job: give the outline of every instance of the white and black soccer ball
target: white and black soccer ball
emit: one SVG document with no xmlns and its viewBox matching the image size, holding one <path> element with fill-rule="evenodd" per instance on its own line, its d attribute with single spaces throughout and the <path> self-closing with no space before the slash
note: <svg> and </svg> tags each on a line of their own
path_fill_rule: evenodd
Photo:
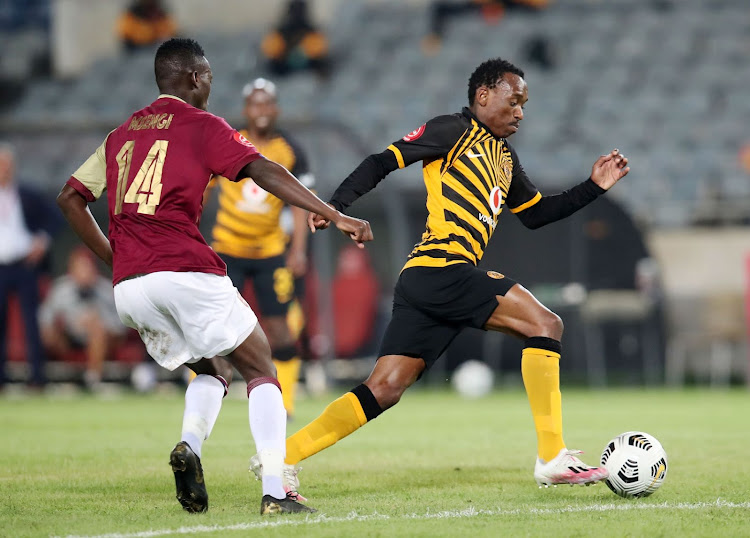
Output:
<svg viewBox="0 0 750 538">
<path fill-rule="evenodd" d="M 645 432 L 630 431 L 622 434 L 610 441 L 604 449 L 601 458 L 601 463 L 609 472 L 609 477 L 606 481 L 606 485 L 616 494 L 625 498 L 639 498 L 651 495 L 663 484 L 668 472 L 667 454 L 658 440 Z"/>
<path fill-rule="evenodd" d="M 486 363 L 475 360 L 468 360 L 457 367 L 452 376 L 452 383 L 457 392 L 463 397 L 471 399 L 481 397 L 486 395 L 492 390 L 494 382 L 494 372 Z"/>
</svg>

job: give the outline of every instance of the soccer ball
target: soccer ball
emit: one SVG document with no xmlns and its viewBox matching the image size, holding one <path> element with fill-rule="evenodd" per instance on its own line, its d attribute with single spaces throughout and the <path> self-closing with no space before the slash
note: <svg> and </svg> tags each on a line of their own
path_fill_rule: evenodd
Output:
<svg viewBox="0 0 750 538">
<path fill-rule="evenodd" d="M 466 398 L 479 398 L 489 393 L 493 387 L 494 379 L 494 374 L 492 370 L 486 363 L 475 360 L 468 360 L 460 365 L 454 372 L 452 378 L 452 382 L 453 386 L 460 395 Z"/>
<path fill-rule="evenodd" d="M 663 483 L 667 475 L 668 466 L 666 453 L 659 441 L 652 436 L 643 432 L 632 431 L 621 434 L 608 443 L 601 456 L 601 463 L 609 472 L 609 477 L 606 481 L 606 485 L 616 494 L 625 498 L 636 498 L 649 496 L 657 490 Z"/>
</svg>

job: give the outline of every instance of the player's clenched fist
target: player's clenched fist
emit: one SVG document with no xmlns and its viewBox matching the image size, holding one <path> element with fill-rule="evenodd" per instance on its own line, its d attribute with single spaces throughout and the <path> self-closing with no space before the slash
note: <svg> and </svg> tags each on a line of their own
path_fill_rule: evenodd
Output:
<svg viewBox="0 0 750 538">
<path fill-rule="evenodd" d="M 334 222 L 337 228 L 357 243 L 360 248 L 364 248 L 364 242 L 370 241 L 374 239 L 370 225 L 368 221 L 350 217 L 335 210 L 334 206 L 328 204 L 335 212 Z M 308 215 L 308 225 L 313 233 L 317 230 L 321 229 L 325 229 L 329 227 L 331 220 L 317 213 L 311 212 Z"/>
<path fill-rule="evenodd" d="M 336 220 L 335 224 L 337 228 L 356 242 L 359 248 L 364 248 L 364 242 L 373 240 L 373 234 L 369 222 L 365 220 L 355 218 L 339 213 L 340 217 Z"/>
</svg>

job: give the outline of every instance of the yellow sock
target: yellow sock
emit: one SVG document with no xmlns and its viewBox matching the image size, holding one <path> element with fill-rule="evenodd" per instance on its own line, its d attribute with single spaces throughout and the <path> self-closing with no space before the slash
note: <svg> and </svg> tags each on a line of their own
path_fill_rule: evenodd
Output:
<svg viewBox="0 0 750 538">
<path fill-rule="evenodd" d="M 289 416 L 294 415 L 295 405 L 295 398 L 297 385 L 299 378 L 299 373 L 301 365 L 301 360 L 296 357 L 291 359 L 283 361 L 274 359 L 273 361 L 277 372 L 277 378 L 281 387 L 283 404 Z"/>
<path fill-rule="evenodd" d="M 561 396 L 559 388 L 559 365 L 560 353 L 538 348 L 528 347 L 523 350 L 522 359 L 522 376 L 530 404 L 538 439 L 538 456 L 545 461 L 551 461 L 565 446 L 562 435 L 562 419 Z"/>
<path fill-rule="evenodd" d="M 300 461 L 311 456 L 335 443 L 358 429 L 366 423 L 367 419 L 361 403 L 353 392 L 348 392 L 327 406 L 321 415 L 306 426 L 291 436 L 286 441 L 286 464 L 296 464 Z"/>
</svg>

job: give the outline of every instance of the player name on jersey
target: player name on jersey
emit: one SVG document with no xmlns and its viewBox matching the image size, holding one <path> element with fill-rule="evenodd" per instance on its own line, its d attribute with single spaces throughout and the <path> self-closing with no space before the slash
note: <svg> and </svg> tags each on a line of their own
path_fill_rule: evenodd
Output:
<svg viewBox="0 0 750 538">
<path fill-rule="evenodd" d="M 133 117 L 128 127 L 128 131 L 132 130 L 155 129 L 168 129 L 173 119 L 174 114 L 160 113 L 162 114 L 151 114 L 141 117 Z"/>
</svg>

